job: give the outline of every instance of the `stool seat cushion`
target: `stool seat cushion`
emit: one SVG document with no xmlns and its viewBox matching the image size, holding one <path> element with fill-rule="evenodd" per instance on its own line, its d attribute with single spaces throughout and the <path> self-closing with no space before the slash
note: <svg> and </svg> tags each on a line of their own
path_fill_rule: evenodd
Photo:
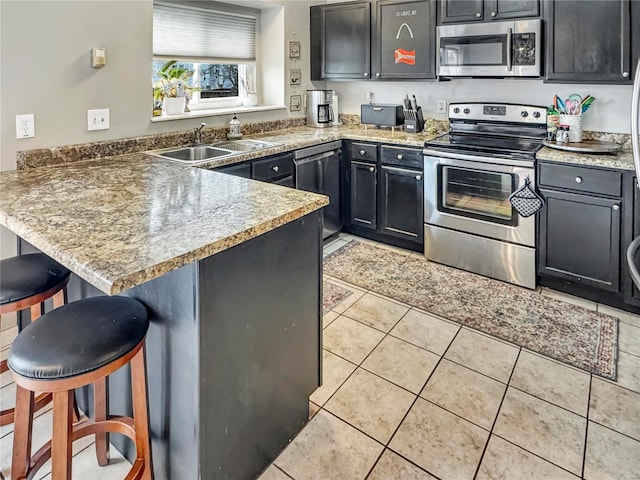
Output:
<svg viewBox="0 0 640 480">
<path fill-rule="evenodd" d="M 140 302 L 132 298 L 119 296 L 107 297 L 102 296 L 76 301 L 50 311 L 26 327 L 16 338 L 11 347 L 8 358 L 8 366 L 13 372 L 24 377 L 43 380 L 52 380 L 76 376 L 93 371 L 127 354 L 145 337 L 149 323 L 146 307 Z"/>
<path fill-rule="evenodd" d="M 71 272 L 44 254 L 36 253 L 11 257 L 0 261 L 0 305 L 8 304 L 42 293 L 52 288 L 69 277 Z"/>
</svg>

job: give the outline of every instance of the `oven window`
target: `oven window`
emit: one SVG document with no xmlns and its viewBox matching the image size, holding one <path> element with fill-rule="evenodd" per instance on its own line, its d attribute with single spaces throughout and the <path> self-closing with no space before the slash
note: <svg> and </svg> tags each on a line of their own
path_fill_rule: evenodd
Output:
<svg viewBox="0 0 640 480">
<path fill-rule="evenodd" d="M 449 37 L 441 38 L 440 45 L 440 62 L 442 66 L 460 66 L 483 65 L 506 65 L 506 35 L 493 35 L 491 36 L 457 37 Z"/>
<path fill-rule="evenodd" d="M 515 174 L 503 173 L 441 165 L 438 168 L 439 183 L 439 209 L 448 213 L 506 225 L 516 225 L 517 218 L 508 199 L 516 186 Z"/>
</svg>

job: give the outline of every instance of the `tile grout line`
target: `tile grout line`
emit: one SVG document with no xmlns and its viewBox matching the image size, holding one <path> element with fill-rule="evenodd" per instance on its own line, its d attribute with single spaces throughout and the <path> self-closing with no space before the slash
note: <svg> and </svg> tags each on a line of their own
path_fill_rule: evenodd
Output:
<svg viewBox="0 0 640 480">
<path fill-rule="evenodd" d="M 500 404 L 493 422 L 491 427 L 489 431 L 489 435 L 485 444 L 477 466 L 473 478 L 476 479 L 483 461 L 490 440 L 494 429 L 498 419 L 505 399 L 509 388 L 510 383 L 516 368 L 522 349 L 520 346 L 518 349 L 518 353 L 515 360 L 504 391 Z"/>
<path fill-rule="evenodd" d="M 589 415 L 591 407 L 590 403 L 592 391 L 593 379 L 593 374 L 591 374 L 589 381 L 589 389 L 587 406 L 586 419 L 585 431 L 584 436 L 584 444 L 581 473 L 581 478 L 584 478 L 585 469 L 587 452 L 587 446 L 589 427 Z"/>
</svg>

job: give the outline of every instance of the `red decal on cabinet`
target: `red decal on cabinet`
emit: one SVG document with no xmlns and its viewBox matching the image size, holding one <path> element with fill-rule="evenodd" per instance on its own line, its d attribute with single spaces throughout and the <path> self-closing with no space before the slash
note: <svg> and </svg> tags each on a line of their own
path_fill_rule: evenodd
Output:
<svg viewBox="0 0 640 480">
<path fill-rule="evenodd" d="M 410 65 L 415 65 L 415 49 L 413 50 L 395 49 L 395 64 L 402 63 Z"/>
</svg>

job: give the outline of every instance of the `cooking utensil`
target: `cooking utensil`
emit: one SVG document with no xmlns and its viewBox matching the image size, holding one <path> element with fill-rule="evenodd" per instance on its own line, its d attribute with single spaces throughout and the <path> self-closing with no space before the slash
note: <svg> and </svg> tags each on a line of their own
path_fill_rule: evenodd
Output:
<svg viewBox="0 0 640 480">
<path fill-rule="evenodd" d="M 557 108 L 561 113 L 565 113 L 566 115 L 567 111 L 566 106 L 564 102 L 561 98 L 556 95 L 557 107 Z"/>
<path fill-rule="evenodd" d="M 586 112 L 594 101 L 595 101 L 595 97 L 591 96 L 592 95 L 587 95 L 583 100 L 581 104 L 581 109 L 582 113 Z"/>
<path fill-rule="evenodd" d="M 406 94 L 404 101 L 404 109 L 408 111 L 412 110 L 411 103 L 408 94 Z"/>
<path fill-rule="evenodd" d="M 415 94 L 413 94 L 411 103 L 412 107 L 413 110 L 416 111 L 418 110 L 417 101 Z"/>
</svg>

